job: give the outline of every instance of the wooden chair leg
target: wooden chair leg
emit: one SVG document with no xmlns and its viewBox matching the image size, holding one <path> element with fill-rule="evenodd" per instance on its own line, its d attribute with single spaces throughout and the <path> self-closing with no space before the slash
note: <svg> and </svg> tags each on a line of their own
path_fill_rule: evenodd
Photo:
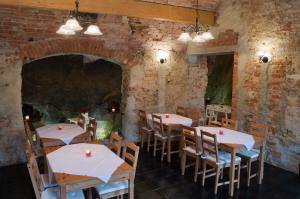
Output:
<svg viewBox="0 0 300 199">
<path fill-rule="evenodd" d="M 220 168 L 217 167 L 216 170 L 215 182 L 214 191 L 215 196 L 217 193 L 219 180 L 220 172 Z"/>
<path fill-rule="evenodd" d="M 238 177 L 237 181 L 238 179 L 237 185 L 237 189 L 241 188 L 240 187 L 240 175 L 241 163 L 239 163 L 238 166 L 237 170 L 238 169 L 237 179 Z"/>
<path fill-rule="evenodd" d="M 151 133 L 148 133 L 147 140 L 147 152 L 151 151 L 150 150 L 151 138 Z"/>
<path fill-rule="evenodd" d="M 154 145 L 153 156 L 155 157 L 156 156 L 157 144 L 157 138 L 155 135 L 154 140 Z"/>
<path fill-rule="evenodd" d="M 200 161 L 199 156 L 196 157 L 195 171 L 194 178 L 194 182 L 197 182 L 198 175 L 199 165 L 199 159 Z"/>
<path fill-rule="evenodd" d="M 163 140 L 162 143 L 161 157 L 161 161 L 163 161 L 165 152 L 165 148 L 166 142 L 167 141 Z"/>
<path fill-rule="evenodd" d="M 223 180 L 224 174 L 224 169 L 222 167 L 220 175 L 220 179 Z"/>
<path fill-rule="evenodd" d="M 251 186 L 250 185 L 251 175 L 251 171 L 252 163 L 250 158 L 247 162 L 247 187 Z"/>
<path fill-rule="evenodd" d="M 140 133 L 141 147 L 142 149 L 144 145 L 144 133 L 141 129 Z"/>
<path fill-rule="evenodd" d="M 203 160 L 203 169 L 202 182 L 202 186 L 206 185 L 205 184 L 205 180 L 206 176 L 205 177 L 206 173 L 206 169 L 207 165 L 206 164 L 206 160 Z"/>
<path fill-rule="evenodd" d="M 181 174 L 183 177 L 185 173 L 186 161 L 186 152 L 184 151 L 182 152 L 181 163 Z"/>
</svg>

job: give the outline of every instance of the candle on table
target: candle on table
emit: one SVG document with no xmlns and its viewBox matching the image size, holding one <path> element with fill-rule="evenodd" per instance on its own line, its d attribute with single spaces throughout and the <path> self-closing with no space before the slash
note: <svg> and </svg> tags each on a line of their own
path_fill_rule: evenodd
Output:
<svg viewBox="0 0 300 199">
<path fill-rule="evenodd" d="M 224 133 L 223 130 L 220 130 L 219 133 L 221 135 L 225 134 Z"/>
<path fill-rule="evenodd" d="M 88 157 L 92 156 L 91 155 L 91 150 L 87 149 L 85 151 L 85 155 Z"/>
<path fill-rule="evenodd" d="M 63 128 L 60 124 L 58 127 L 58 130 L 62 130 Z"/>
<path fill-rule="evenodd" d="M 166 118 L 169 118 L 169 114 L 166 114 Z"/>
</svg>

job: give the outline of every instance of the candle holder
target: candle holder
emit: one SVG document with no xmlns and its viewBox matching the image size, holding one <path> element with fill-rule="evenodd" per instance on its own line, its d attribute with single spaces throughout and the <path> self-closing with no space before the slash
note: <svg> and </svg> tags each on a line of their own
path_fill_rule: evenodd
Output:
<svg viewBox="0 0 300 199">
<path fill-rule="evenodd" d="M 222 131 L 221 129 L 219 132 L 220 135 L 223 135 L 224 133 L 223 129 Z"/>
<path fill-rule="evenodd" d="M 86 157 L 90 157 L 91 155 L 91 150 L 87 150 L 89 149 L 85 150 L 85 153 Z"/>
<path fill-rule="evenodd" d="M 62 126 L 58 126 L 58 130 L 62 130 L 64 128 Z"/>
<path fill-rule="evenodd" d="M 170 117 L 169 114 L 166 114 L 165 117 L 168 118 Z"/>
</svg>

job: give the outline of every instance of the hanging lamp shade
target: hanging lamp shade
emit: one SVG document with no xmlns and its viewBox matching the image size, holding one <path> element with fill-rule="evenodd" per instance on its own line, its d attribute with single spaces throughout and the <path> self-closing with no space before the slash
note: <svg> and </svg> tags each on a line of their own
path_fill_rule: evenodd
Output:
<svg viewBox="0 0 300 199">
<path fill-rule="evenodd" d="M 71 30 L 77 32 L 75 31 L 79 31 L 83 29 L 75 18 L 72 18 L 68 19 L 65 25 L 67 26 L 65 27 Z"/>
<path fill-rule="evenodd" d="M 201 35 L 197 33 L 198 34 L 195 34 L 192 40 L 192 42 L 199 43 L 205 42 L 205 40 L 202 35 Z"/>
<path fill-rule="evenodd" d="M 98 26 L 94 25 L 89 25 L 87 29 L 84 33 L 84 34 L 89 35 L 96 36 L 103 35 L 103 34 L 100 30 Z"/>
<path fill-rule="evenodd" d="M 205 32 L 201 34 L 203 35 L 202 36 L 204 40 L 210 40 L 214 39 L 214 36 L 209 32 Z"/>
<path fill-rule="evenodd" d="M 60 27 L 56 32 L 57 34 L 68 35 L 75 35 L 75 32 L 74 31 L 69 29 L 66 25 L 61 25 Z"/>
<path fill-rule="evenodd" d="M 183 32 L 185 33 L 181 33 L 178 39 L 179 41 L 183 42 L 187 42 L 192 40 L 192 39 L 189 33 Z"/>
</svg>

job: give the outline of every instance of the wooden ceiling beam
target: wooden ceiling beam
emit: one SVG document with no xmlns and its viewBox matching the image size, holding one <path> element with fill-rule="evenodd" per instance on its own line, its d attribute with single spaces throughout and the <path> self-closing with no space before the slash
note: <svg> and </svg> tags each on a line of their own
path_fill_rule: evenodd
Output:
<svg viewBox="0 0 300 199">
<path fill-rule="evenodd" d="M 134 17 L 141 18 L 162 20 L 182 23 L 191 24 L 195 23 L 195 9 L 169 5 L 133 0 L 81 0 L 79 10 L 81 12 L 94 13 L 98 13 L 114 15 Z M 75 6 L 74 0 L 0 0 L 0 5 L 18 6 L 25 7 L 30 7 L 44 9 L 73 10 Z M 201 24 L 214 25 L 215 23 L 215 13 L 210 11 L 205 11 L 199 10 L 199 21 Z"/>
</svg>

